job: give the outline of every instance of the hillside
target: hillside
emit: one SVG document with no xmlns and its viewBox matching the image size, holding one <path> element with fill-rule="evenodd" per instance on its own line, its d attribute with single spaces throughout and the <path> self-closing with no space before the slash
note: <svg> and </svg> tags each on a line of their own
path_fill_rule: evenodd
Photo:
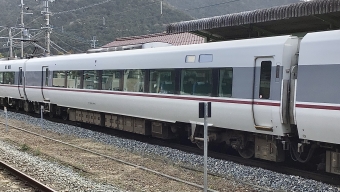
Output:
<svg viewBox="0 0 340 192">
<path fill-rule="evenodd" d="M 97 46 L 103 45 L 112 41 L 118 37 L 147 34 L 161 32 L 165 30 L 165 26 L 169 23 L 192 19 L 193 18 L 173 7 L 166 5 L 163 8 L 163 15 L 161 15 L 160 2 L 153 0 L 103 0 L 99 1 L 87 0 L 57 0 L 50 4 L 50 10 L 53 14 L 51 17 L 51 24 L 53 28 L 51 39 L 61 47 L 70 52 L 83 52 L 90 48 L 91 40 L 94 35 L 98 38 Z M 20 12 L 19 1 L 7 0 L 0 0 L 0 4 L 4 5 L 0 7 L 0 17 L 3 19 L 0 25 L 17 26 L 20 22 Z M 32 28 L 40 28 L 44 21 L 40 13 L 43 9 L 42 2 L 29 1 L 23 1 L 29 8 L 28 12 L 35 13 L 32 15 L 25 15 L 25 27 Z M 38 40 L 40 45 L 44 45 L 44 34 L 40 34 Z M 2 36 L 8 36 L 8 32 L 2 32 Z M 78 9 L 85 6 L 93 6 L 88 8 Z M 3 48 L 2 50 L 6 55 L 7 50 Z M 33 50 L 32 45 L 29 51 L 27 48 L 28 52 Z M 30 35 L 35 35 L 32 31 Z M 102 1 L 107 3 L 100 4 Z"/>
<path fill-rule="evenodd" d="M 64 50 L 71 53 L 77 53 L 84 52 L 91 48 L 91 40 L 94 35 L 98 38 L 97 47 L 109 43 L 118 37 L 122 37 L 155 33 L 161 32 L 165 30 L 167 24 L 181 21 L 226 14 L 269 7 L 297 2 L 300 0 L 259 0 L 255 1 L 247 0 L 209 0 L 164 0 L 163 13 L 161 16 L 160 0 L 56 0 L 50 4 L 50 11 L 53 13 L 51 17 L 51 24 L 54 28 L 50 39 L 59 46 L 53 45 L 59 52 L 52 48 L 53 54 L 60 54 Z M 0 0 L 1 5 L 0 8 L 1 26 L 19 27 L 20 22 L 20 0 Z M 40 29 L 45 22 L 41 12 L 43 8 L 42 0 L 24 0 L 24 2 L 29 8 L 28 12 L 34 13 L 31 15 L 25 15 L 25 27 L 32 29 Z M 33 38 L 37 40 L 37 44 L 44 47 L 44 34 L 33 30 L 29 32 Z M 0 51 L 3 55 L 7 55 L 8 51 L 8 44 L 7 39 L 3 39 Z M 27 47 L 25 49 L 25 53 L 32 53 L 34 49 L 33 45 L 25 43 Z M 8 37 L 8 31 L 5 30 L 0 33 L 4 37 Z M 15 50 L 16 54 L 19 55 L 18 41 Z M 13 33 L 14 34 L 21 32 L 17 28 Z"/>
<path fill-rule="evenodd" d="M 208 0 L 210 1 L 204 0 L 165 0 L 168 4 L 173 6 L 181 10 L 185 13 L 195 18 L 200 18 L 209 17 L 234 13 L 253 10 L 266 8 L 294 3 L 299 2 L 299 0 L 255 0 L 257 1 L 251 0 Z"/>
</svg>

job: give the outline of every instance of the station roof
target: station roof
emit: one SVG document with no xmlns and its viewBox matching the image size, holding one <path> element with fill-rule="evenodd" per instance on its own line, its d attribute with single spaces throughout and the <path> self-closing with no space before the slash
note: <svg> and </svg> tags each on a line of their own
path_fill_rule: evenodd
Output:
<svg viewBox="0 0 340 192">
<path fill-rule="evenodd" d="M 208 41 L 214 41 L 234 39 L 243 39 L 247 38 L 271 36 L 303 33 L 315 31 L 323 31 L 327 30 L 340 29 L 340 0 L 315 0 L 313 1 L 309 1 L 274 7 L 270 8 L 244 12 L 206 18 L 169 24 L 167 27 L 167 33 L 172 33 L 189 32 L 209 38 Z"/>
<path fill-rule="evenodd" d="M 155 33 L 157 34 L 152 34 L 137 36 L 118 38 L 114 41 L 103 46 L 103 48 L 116 47 L 121 46 L 132 45 L 148 43 L 155 42 L 162 42 L 177 46 L 180 45 L 197 44 L 204 43 L 205 39 L 201 37 L 194 34 L 188 33 L 178 33 L 174 34 L 160 33 Z"/>
</svg>

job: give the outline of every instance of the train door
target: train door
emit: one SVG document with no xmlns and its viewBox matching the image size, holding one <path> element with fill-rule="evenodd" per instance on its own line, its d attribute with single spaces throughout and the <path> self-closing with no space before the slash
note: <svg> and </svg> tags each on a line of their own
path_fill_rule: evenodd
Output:
<svg viewBox="0 0 340 192">
<path fill-rule="evenodd" d="M 42 76 L 41 85 L 42 96 L 44 100 L 44 101 L 48 102 L 50 101 L 48 93 L 46 89 L 49 85 L 49 70 L 48 66 L 43 66 L 42 69 L 42 74 L 41 78 Z"/>
<path fill-rule="evenodd" d="M 265 57 L 263 58 L 257 58 L 255 61 L 254 75 L 253 96 L 252 108 L 253 112 L 254 121 L 254 125 L 257 130 L 273 131 L 272 112 L 271 92 L 272 70 L 273 63 L 274 61 L 272 57 Z"/>
<path fill-rule="evenodd" d="M 23 68 L 21 67 L 19 67 L 18 80 L 18 88 L 19 94 L 21 99 L 27 99 L 25 98 L 24 87 L 25 87 L 23 79 L 24 79 L 24 75 Z"/>
</svg>

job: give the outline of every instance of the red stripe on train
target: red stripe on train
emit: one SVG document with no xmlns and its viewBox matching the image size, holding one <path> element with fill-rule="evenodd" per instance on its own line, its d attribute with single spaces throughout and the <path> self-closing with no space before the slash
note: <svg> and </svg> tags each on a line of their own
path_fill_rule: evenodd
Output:
<svg viewBox="0 0 340 192">
<path fill-rule="evenodd" d="M 317 105 L 301 104 L 296 104 L 296 107 L 299 108 L 304 108 L 313 109 L 317 109 L 332 110 L 340 110 L 340 106 L 333 106 Z"/>
<path fill-rule="evenodd" d="M 251 101 L 246 101 L 231 99 L 225 99 L 213 98 L 211 97 L 209 98 L 191 97 L 183 95 L 184 96 L 170 95 L 162 95 L 160 94 L 156 95 L 144 93 L 129 92 L 105 91 L 96 90 L 76 89 L 57 88 L 51 87 L 44 87 L 44 89 L 49 90 L 63 91 L 74 92 L 93 93 L 102 94 L 119 95 L 132 96 L 139 97 L 160 98 L 171 99 L 184 100 L 197 101 L 214 102 L 225 103 L 242 104 L 246 104 L 251 105 L 254 103 Z M 279 107 L 281 103 L 265 102 L 260 101 L 262 102 L 255 101 L 254 104 L 257 105 L 270 106 L 274 106 Z M 41 87 L 26 86 L 26 88 L 33 89 L 41 89 Z M 1 86 L 13 87 L 17 88 L 19 86 L 4 85 L 0 85 Z"/>
</svg>

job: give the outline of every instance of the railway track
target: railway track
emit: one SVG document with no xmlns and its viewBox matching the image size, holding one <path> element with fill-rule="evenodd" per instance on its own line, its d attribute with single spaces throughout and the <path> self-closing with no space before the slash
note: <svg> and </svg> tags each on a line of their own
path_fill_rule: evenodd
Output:
<svg viewBox="0 0 340 192">
<path fill-rule="evenodd" d="M 279 163 L 256 159 L 245 159 L 236 155 L 229 155 L 225 153 L 215 151 L 214 148 L 210 148 L 209 151 L 208 156 L 212 158 L 224 160 L 247 166 L 262 168 L 268 170 L 284 174 L 298 176 L 303 178 L 310 179 L 332 185 L 340 186 L 340 175 L 336 175 L 327 173 L 326 172 L 308 171 L 308 168 L 301 167 L 297 167 L 297 165 L 291 166 L 288 162 L 284 163 Z M 190 146 L 195 144 L 187 143 L 183 144 L 176 142 L 171 142 L 155 138 L 149 137 L 144 136 L 113 129 L 109 129 L 97 126 L 90 125 L 86 125 L 75 123 L 83 127 L 85 127 L 94 131 L 97 131 L 108 134 L 112 134 L 116 136 L 140 141 L 144 143 L 177 149 L 185 152 L 199 155 L 203 155 L 203 151 L 196 146 Z M 57 120 L 55 121 L 61 123 L 61 120 Z M 74 122 L 71 122 L 71 125 L 74 125 Z"/>
<path fill-rule="evenodd" d="M 12 175 L 13 175 L 18 178 L 27 185 L 28 185 L 35 189 L 35 191 L 48 192 L 54 192 L 56 191 L 52 189 L 40 182 L 31 177 L 16 169 L 2 161 L 0 161 L 0 167 L 8 172 Z"/>
<path fill-rule="evenodd" d="M 162 173 L 158 171 L 153 170 L 146 167 L 141 166 L 137 164 L 132 163 L 113 157 L 103 154 L 97 153 L 99 152 L 94 151 L 81 147 L 71 144 L 61 141 L 48 137 L 45 136 L 40 134 L 25 130 L 21 128 L 8 124 L 9 127 L 28 133 L 46 139 L 75 148 L 82 150 L 86 152 L 91 153 L 95 155 L 121 163 L 127 165 L 155 174 L 178 182 L 184 183 L 188 185 L 202 189 L 205 187 L 203 186 L 198 184 L 183 180 L 177 177 L 175 177 Z M 208 189 L 208 191 L 213 192 L 217 192 L 217 191 L 212 189 Z M 0 124 L 5 125 L 4 123 L 0 123 Z"/>
<path fill-rule="evenodd" d="M 224 153 L 209 150 L 209 156 L 213 158 L 218 159 L 229 161 L 240 164 L 248 166 L 261 168 L 272 171 L 289 175 L 299 176 L 300 177 L 310 179 L 337 186 L 340 186 L 340 176 L 321 172 L 310 171 L 299 168 L 282 163 L 279 164 L 277 163 L 261 160 L 253 159 L 246 159 L 233 155 L 228 155 Z M 203 151 L 195 146 L 184 145 L 176 142 L 170 142 L 158 139 L 135 134 L 131 133 L 124 132 L 119 130 L 103 128 L 103 127 L 73 122 L 66 122 L 60 119 L 52 118 L 47 117 L 46 119 L 57 123 L 62 123 L 72 125 L 77 125 L 95 131 L 113 135 L 119 137 L 136 140 L 149 144 L 158 145 L 175 149 L 194 154 L 203 155 Z M 270 189 L 263 188 L 265 190 L 270 191 Z M 255 186 L 253 187 L 261 188 L 260 186 Z M 244 183 L 248 185 L 253 185 L 248 183 Z M 191 167 L 187 167 L 185 168 L 191 169 Z M 36 117 L 38 115 L 32 115 Z M 200 169 L 195 171 L 201 171 Z"/>
</svg>

